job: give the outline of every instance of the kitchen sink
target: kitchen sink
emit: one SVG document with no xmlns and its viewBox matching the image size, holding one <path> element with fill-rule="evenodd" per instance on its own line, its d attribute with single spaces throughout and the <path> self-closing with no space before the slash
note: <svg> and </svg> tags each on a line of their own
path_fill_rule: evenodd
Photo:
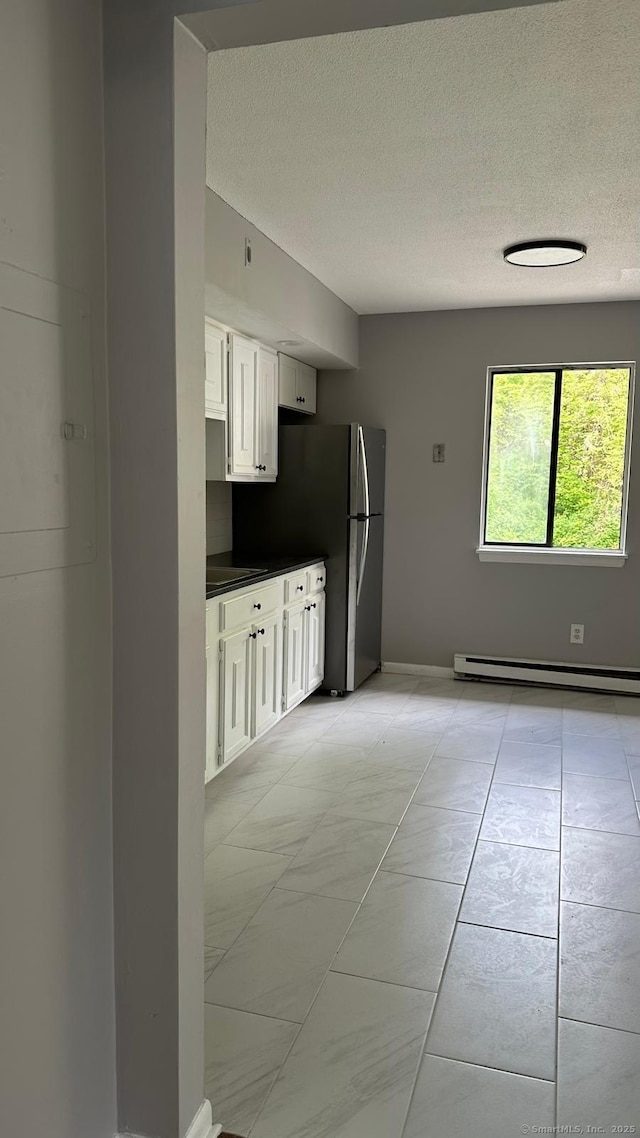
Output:
<svg viewBox="0 0 640 1138">
<path fill-rule="evenodd" d="M 223 584 L 231 581 L 240 580 L 253 575 L 263 573 L 263 569 L 208 566 L 206 569 L 206 584 Z"/>
</svg>

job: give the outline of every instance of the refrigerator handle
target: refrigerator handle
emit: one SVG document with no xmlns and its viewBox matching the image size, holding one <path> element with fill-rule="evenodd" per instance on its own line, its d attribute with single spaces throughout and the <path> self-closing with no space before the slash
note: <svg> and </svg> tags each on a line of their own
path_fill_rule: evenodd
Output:
<svg viewBox="0 0 640 1138">
<path fill-rule="evenodd" d="M 364 508 L 365 520 L 360 561 L 360 568 L 356 596 L 356 605 L 359 604 L 367 558 L 370 527 L 370 503 L 369 480 L 367 459 L 363 428 L 359 424 L 358 434 L 364 495 Z"/>
<path fill-rule="evenodd" d="M 364 526 L 360 564 L 360 569 L 357 587 L 356 600 L 356 605 L 359 604 L 368 552 L 370 525 L 370 519 L 368 515 L 364 522 Z"/>
<path fill-rule="evenodd" d="M 363 481 L 364 497 L 364 514 L 369 517 L 370 511 L 370 496 L 369 479 L 367 459 L 366 448 L 363 429 L 360 424 L 358 427 L 358 437 L 361 460 L 361 465 Z"/>
</svg>

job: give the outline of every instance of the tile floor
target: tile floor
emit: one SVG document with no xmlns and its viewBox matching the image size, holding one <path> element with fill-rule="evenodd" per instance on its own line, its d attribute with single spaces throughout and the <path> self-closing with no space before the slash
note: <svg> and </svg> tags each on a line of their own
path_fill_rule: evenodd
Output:
<svg viewBox="0 0 640 1138">
<path fill-rule="evenodd" d="M 216 1119 L 236 1135 L 264 1138 L 512 1138 L 548 1127 L 593 1127 L 601 1133 L 640 1133 L 640 717 L 639 699 L 380 674 L 343 702 L 313 696 L 206 788 L 205 855 L 205 956 L 206 1090 Z"/>
</svg>

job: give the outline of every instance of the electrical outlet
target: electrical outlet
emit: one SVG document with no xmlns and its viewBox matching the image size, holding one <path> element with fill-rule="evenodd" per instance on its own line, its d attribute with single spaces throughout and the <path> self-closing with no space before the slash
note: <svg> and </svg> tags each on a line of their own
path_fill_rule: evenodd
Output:
<svg viewBox="0 0 640 1138">
<path fill-rule="evenodd" d="M 570 643 L 575 644 L 584 644 L 584 625 L 580 624 L 572 624 L 570 631 Z"/>
<path fill-rule="evenodd" d="M 433 463 L 443 463 L 445 460 L 445 443 L 433 444 Z"/>
</svg>

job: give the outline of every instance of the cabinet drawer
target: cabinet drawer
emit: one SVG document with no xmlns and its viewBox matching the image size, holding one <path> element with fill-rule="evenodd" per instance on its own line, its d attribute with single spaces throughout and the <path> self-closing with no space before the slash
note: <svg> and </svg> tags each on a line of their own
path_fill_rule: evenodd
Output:
<svg viewBox="0 0 640 1138">
<path fill-rule="evenodd" d="M 285 599 L 286 603 L 290 603 L 294 601 L 302 599 L 306 592 L 307 586 L 307 572 L 304 570 L 285 579 Z"/>
<path fill-rule="evenodd" d="M 324 565 L 319 565 L 307 570 L 306 576 L 306 590 L 307 594 L 311 594 L 322 591 L 326 585 L 326 571 Z"/>
<path fill-rule="evenodd" d="M 273 584 L 240 596 L 232 596 L 220 603 L 220 626 L 222 631 L 226 631 L 244 624 L 248 625 L 282 605 L 282 582 L 274 582 Z"/>
</svg>

